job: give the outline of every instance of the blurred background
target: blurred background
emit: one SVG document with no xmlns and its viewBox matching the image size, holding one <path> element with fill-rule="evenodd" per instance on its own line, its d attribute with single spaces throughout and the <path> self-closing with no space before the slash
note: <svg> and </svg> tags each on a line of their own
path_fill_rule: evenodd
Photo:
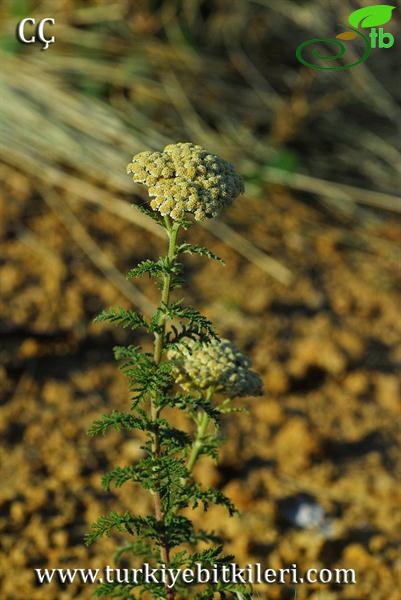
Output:
<svg viewBox="0 0 401 600">
<path fill-rule="evenodd" d="M 336 37 L 351 11 L 374 2 L 337 2 L 318 0 L 215 0 L 57 1 L 3 0 L 0 6 L 0 318 L 1 544 L 0 595 L 3 600 L 65 600 L 90 597 L 91 586 L 36 585 L 34 567 L 102 567 L 110 563 L 115 541 L 104 540 L 88 550 L 81 541 L 89 523 L 108 509 L 146 511 L 146 502 L 131 488 L 110 495 L 101 491 L 100 476 L 111 466 L 122 465 L 139 457 L 139 440 L 118 432 L 93 441 L 85 432 L 99 414 L 128 406 L 126 384 L 112 359 L 112 345 L 129 340 L 126 333 L 90 324 L 97 312 L 109 305 L 133 306 L 148 313 L 158 294 L 149 284 L 128 282 L 123 274 L 140 259 L 158 256 L 165 245 L 152 224 L 129 205 L 143 194 L 124 172 L 134 153 L 178 141 L 193 141 L 231 161 L 246 180 L 246 194 L 218 220 L 206 222 L 190 232 L 191 241 L 205 244 L 226 260 L 226 268 L 197 259 L 187 261 L 185 297 L 212 319 L 221 335 L 228 337 L 252 357 L 254 368 L 263 374 L 265 397 L 244 402 L 251 414 L 227 417 L 224 442 L 220 467 L 205 463 L 198 473 L 204 482 L 213 482 L 236 502 L 243 515 L 233 520 L 218 511 L 199 516 L 203 524 L 224 532 L 238 563 L 259 562 L 266 567 L 355 568 L 357 585 L 275 586 L 259 590 L 257 598 L 333 600 L 399 600 L 401 580 L 400 537 L 401 514 L 400 385 L 401 97 L 399 61 L 400 19 L 397 9 L 384 29 L 395 36 L 394 48 L 377 50 L 360 66 L 340 71 L 317 71 L 299 64 L 294 53 L 301 42 L 318 37 Z M 47 29 L 57 40 L 45 52 L 39 44 L 24 45 L 15 40 L 16 23 L 27 17 L 55 17 L 56 25 Z M 347 42 L 351 59 L 362 55 L 357 41 Z"/>
</svg>

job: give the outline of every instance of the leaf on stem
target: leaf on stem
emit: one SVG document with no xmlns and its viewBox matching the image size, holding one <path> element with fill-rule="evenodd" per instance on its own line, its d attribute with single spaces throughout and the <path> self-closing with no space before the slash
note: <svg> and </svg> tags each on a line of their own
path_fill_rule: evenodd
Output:
<svg viewBox="0 0 401 600">
<path fill-rule="evenodd" d="M 210 250 L 208 248 L 187 243 L 184 243 L 179 246 L 177 253 L 180 254 L 197 254 L 216 261 L 225 266 L 225 261 Z"/>
<path fill-rule="evenodd" d="M 166 275 L 174 276 L 179 274 L 180 270 L 179 265 L 175 261 L 171 261 L 168 257 L 163 257 L 156 261 L 149 260 L 145 260 L 141 262 L 127 273 L 127 278 L 135 278 L 147 275 L 150 277 L 162 277 Z"/>
<path fill-rule="evenodd" d="M 140 314 L 132 310 L 122 308 L 121 306 L 116 308 L 110 308 L 103 311 L 94 319 L 94 323 L 103 322 L 108 322 L 119 325 L 123 328 L 129 328 L 134 330 L 142 327 L 148 330 L 148 325 L 144 317 Z"/>
<path fill-rule="evenodd" d="M 101 419 L 96 420 L 91 426 L 88 431 L 89 436 L 93 436 L 101 434 L 104 435 L 110 427 L 118 431 L 125 429 L 129 431 L 136 429 L 142 430 L 146 429 L 146 421 L 128 413 L 123 413 L 118 411 L 114 411 L 108 415 L 103 415 Z"/>
<path fill-rule="evenodd" d="M 88 547 L 101 536 L 105 536 L 109 537 L 113 531 L 115 529 L 121 532 L 126 531 L 133 533 L 132 527 L 136 525 L 137 518 L 132 516 L 129 512 L 122 514 L 117 513 L 113 511 L 106 516 L 102 516 L 93 523 L 84 538 L 85 543 Z"/>
<path fill-rule="evenodd" d="M 175 325 L 171 325 L 171 330 L 166 334 L 165 341 L 165 348 L 171 348 L 175 346 L 185 338 L 206 342 L 213 338 L 217 338 L 217 335 L 213 327 L 211 322 L 196 309 L 191 306 L 183 305 L 182 301 L 178 301 L 168 306 L 164 306 L 158 309 L 171 320 L 176 319 L 180 320 L 181 329 L 177 329 Z"/>
<path fill-rule="evenodd" d="M 142 204 L 132 204 L 132 206 L 140 212 L 148 217 L 158 224 L 160 226 L 164 228 L 164 225 L 162 217 L 160 216 L 158 212 L 152 210 L 149 206 Z"/>
</svg>

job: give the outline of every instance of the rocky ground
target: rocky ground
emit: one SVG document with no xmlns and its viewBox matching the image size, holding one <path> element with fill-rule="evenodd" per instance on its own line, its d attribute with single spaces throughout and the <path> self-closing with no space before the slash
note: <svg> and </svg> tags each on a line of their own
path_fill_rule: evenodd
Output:
<svg viewBox="0 0 401 600">
<path fill-rule="evenodd" d="M 397 375 L 401 361 L 399 259 L 395 258 L 401 241 L 401 225 L 393 217 L 375 221 L 368 228 L 295 199 L 280 188 L 267 190 L 262 199 L 244 199 L 229 211 L 224 220 L 294 272 L 293 284 L 284 287 L 200 227 L 190 233 L 192 239 L 206 244 L 227 261 L 225 268 L 200 258 L 188 260 L 186 297 L 214 321 L 219 331 L 251 355 L 255 369 L 262 374 L 266 392 L 263 398 L 245 400 L 251 414 L 231 415 L 225 421 L 225 442 L 219 467 L 203 463 L 198 472 L 203 481 L 214 481 L 242 510 L 241 517 L 230 519 L 217 510 L 198 515 L 203 524 L 225 532 L 238 563 L 259 562 L 273 569 L 296 562 L 300 567 L 344 567 L 357 569 L 356 586 L 275 586 L 259 591 L 258 598 L 333 600 L 399 600 L 401 585 L 400 530 L 401 523 L 400 382 Z M 33 574 L 34 567 L 101 567 L 110 563 L 115 542 L 106 539 L 87 550 L 81 541 L 88 524 L 108 508 L 146 510 L 146 501 L 129 485 L 113 494 L 101 492 L 100 477 L 108 467 L 133 461 L 140 454 L 139 440 L 116 432 L 103 438 L 89 439 L 85 430 L 100 413 L 127 406 L 126 384 L 112 359 L 111 346 L 126 335 L 90 322 L 102 307 L 127 302 L 83 254 L 57 216 L 20 176 L 9 177 L 1 196 L 2 256 L 0 266 L 1 401 L 0 416 L 2 481 L 0 492 L 1 565 L 0 600 L 65 600 L 90 597 L 91 586 L 36 585 Z M 80 207 L 75 213 L 122 273 L 140 258 L 159 255 L 163 241 L 103 211 Z M 154 290 L 145 284 L 144 292 L 155 299 Z"/>
</svg>

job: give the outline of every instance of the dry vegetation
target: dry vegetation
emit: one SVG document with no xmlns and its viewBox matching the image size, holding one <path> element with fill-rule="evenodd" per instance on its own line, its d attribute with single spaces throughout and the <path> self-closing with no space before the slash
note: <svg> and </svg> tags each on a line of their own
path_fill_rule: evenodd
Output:
<svg viewBox="0 0 401 600">
<path fill-rule="evenodd" d="M 111 358 L 111 347 L 122 334 L 90 325 L 92 316 L 109 304 L 133 304 L 145 311 L 155 299 L 151 286 L 134 287 L 122 275 L 136 260 L 158 254 L 162 243 L 151 224 L 128 206 L 135 190 L 123 170 L 133 153 L 177 140 L 192 140 L 234 162 L 247 181 L 247 195 L 218 222 L 206 225 L 197 236 L 228 262 L 226 268 L 188 260 L 191 289 L 187 297 L 254 358 L 254 367 L 264 375 L 266 397 L 247 403 L 252 415 L 228 421 L 222 467 L 205 466 L 199 475 L 218 484 L 243 510 L 241 519 L 228 521 L 214 512 L 207 513 L 208 526 L 224 529 L 239 563 L 258 561 L 268 566 L 345 566 L 357 569 L 358 585 L 342 588 L 298 586 L 296 600 L 399 600 L 401 581 L 400 546 L 401 505 L 400 404 L 400 228 L 401 115 L 397 51 L 377 51 L 360 67 L 332 74 L 315 73 L 296 62 L 295 47 L 307 38 L 336 33 L 336 24 L 346 20 L 349 9 L 321 0 L 292 2 L 284 1 L 96 2 L 16 2 L 1 4 L 0 141 L 0 216 L 1 238 L 0 281 L 1 396 L 0 413 L 2 484 L 0 494 L 1 561 L 0 598 L 6 600 L 66 600 L 90 597 L 90 587 L 35 586 L 33 567 L 101 567 L 109 563 L 112 544 L 101 543 L 87 551 L 81 541 L 88 524 L 109 506 L 145 508 L 133 489 L 119 492 L 116 498 L 99 492 L 99 477 L 109 466 L 133 460 L 140 450 L 138 441 L 120 434 L 93 442 L 84 432 L 103 409 L 120 408 L 127 402 L 125 385 Z M 56 43 L 45 53 L 37 47 L 22 47 L 13 39 L 17 20 L 30 14 L 56 17 Z M 325 510 L 327 522 L 310 529 L 295 526 L 293 516 L 298 504 L 314 501 Z M 260 598 L 294 599 L 295 589 L 279 586 L 260 592 Z M 398 11 L 387 28 L 397 37 Z"/>
</svg>

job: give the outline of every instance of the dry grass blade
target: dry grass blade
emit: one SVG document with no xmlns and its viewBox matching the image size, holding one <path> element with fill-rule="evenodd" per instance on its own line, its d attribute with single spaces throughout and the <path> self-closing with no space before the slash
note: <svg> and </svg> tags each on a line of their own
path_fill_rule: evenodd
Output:
<svg viewBox="0 0 401 600">
<path fill-rule="evenodd" d="M 133 206 L 124 201 L 115 198 L 113 194 L 107 192 L 101 196 L 94 196 L 89 197 L 83 195 L 77 196 L 71 200 L 72 204 L 78 203 L 82 204 L 82 201 L 99 206 L 100 206 L 109 213 L 114 214 L 127 221 L 148 231 L 156 236 L 164 239 L 163 233 L 153 220 L 133 208 Z"/>
<path fill-rule="evenodd" d="M 289 269 L 276 260 L 266 254 L 257 248 L 241 235 L 236 232 L 221 221 L 214 221 L 204 223 L 204 227 L 227 244 L 236 250 L 240 254 L 256 265 L 266 273 L 284 285 L 290 285 L 293 280 L 293 274 Z"/>
<path fill-rule="evenodd" d="M 397 212 L 401 212 L 401 197 L 380 192 L 363 189 L 355 186 L 338 183 L 298 173 L 291 173 L 272 168 L 266 168 L 264 172 L 264 177 L 267 182 L 286 185 L 291 188 L 337 199 L 339 198 L 374 207 L 379 209 Z"/>
<path fill-rule="evenodd" d="M 123 295 L 138 308 L 146 314 L 152 314 L 154 307 L 152 302 L 140 291 L 126 280 L 124 276 L 116 269 L 110 260 L 87 232 L 85 228 L 63 200 L 63 203 L 56 193 L 46 188 L 42 188 L 42 195 L 44 200 L 64 224 L 75 243 L 82 249 L 92 262 Z"/>
</svg>

